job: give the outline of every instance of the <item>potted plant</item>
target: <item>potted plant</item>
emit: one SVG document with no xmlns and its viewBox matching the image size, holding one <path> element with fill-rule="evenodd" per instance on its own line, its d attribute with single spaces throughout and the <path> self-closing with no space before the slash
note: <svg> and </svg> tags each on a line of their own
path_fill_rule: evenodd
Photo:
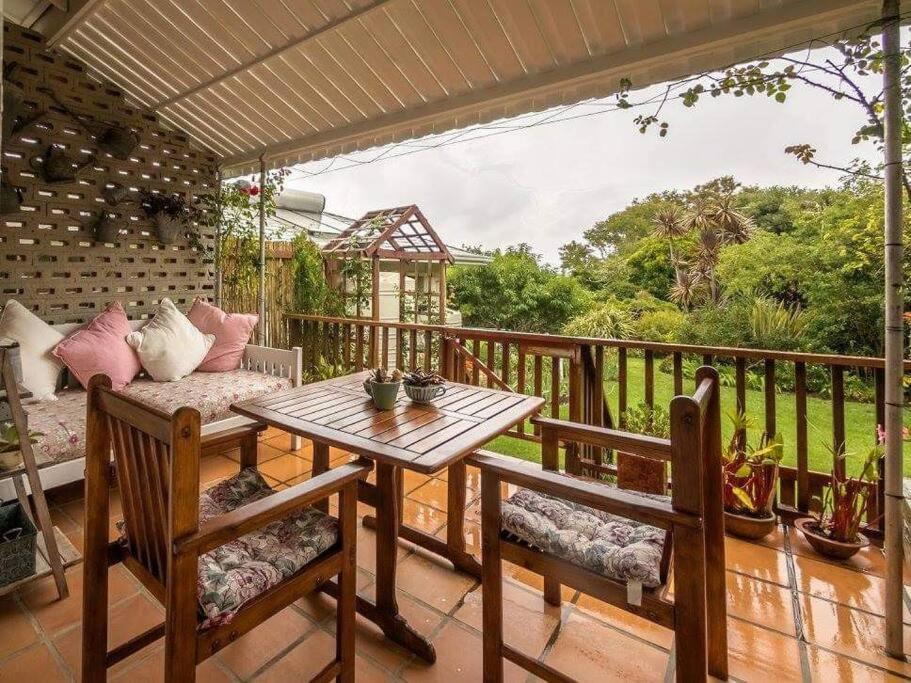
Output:
<svg viewBox="0 0 911 683">
<path fill-rule="evenodd" d="M 734 426 L 732 437 L 723 455 L 723 485 L 725 529 L 733 535 L 749 539 L 759 539 L 774 531 L 777 520 L 773 507 L 777 486 L 780 462 L 783 455 L 782 439 L 780 434 L 771 437 L 763 432 L 758 449 L 747 446 L 747 432 L 750 422 L 744 413 L 729 416 Z"/>
<path fill-rule="evenodd" d="M 416 369 L 404 374 L 403 379 L 404 390 L 407 396 L 413 401 L 419 403 L 428 403 L 432 400 L 445 394 L 446 388 L 445 383 L 445 379 L 437 373 L 428 373 L 420 369 Z"/>
<path fill-rule="evenodd" d="M 140 195 L 140 202 L 146 216 L 155 223 L 157 237 L 162 244 L 168 245 L 173 244 L 184 230 L 191 217 L 191 209 L 182 195 L 159 193 L 148 191 L 142 191 Z"/>
<path fill-rule="evenodd" d="M 400 370 L 396 369 L 391 372 L 384 368 L 377 368 L 371 371 L 365 383 L 365 389 L 369 388 L 369 392 L 373 399 L 375 406 L 380 410 L 389 410 L 393 408 L 397 398 L 399 387 L 401 386 L 402 374 Z"/>
<path fill-rule="evenodd" d="M 882 446 L 878 444 L 867 453 L 860 476 L 840 478 L 837 467 L 832 470 L 830 485 L 826 489 L 822 498 L 813 498 L 818 512 L 813 516 L 796 520 L 795 525 L 814 549 L 825 556 L 841 560 L 850 558 L 862 548 L 869 545 L 869 540 L 859 531 L 868 498 L 878 477 L 877 466 L 883 454 Z M 836 461 L 845 462 L 846 454 L 836 455 Z"/>
<path fill-rule="evenodd" d="M 22 460 L 20 441 L 18 430 L 14 423 L 8 421 L 0 423 L 0 471 L 6 471 L 15 469 L 21 466 Z M 37 442 L 37 437 L 43 436 L 40 432 L 30 431 L 28 433 L 29 443 L 33 444 Z"/>
</svg>

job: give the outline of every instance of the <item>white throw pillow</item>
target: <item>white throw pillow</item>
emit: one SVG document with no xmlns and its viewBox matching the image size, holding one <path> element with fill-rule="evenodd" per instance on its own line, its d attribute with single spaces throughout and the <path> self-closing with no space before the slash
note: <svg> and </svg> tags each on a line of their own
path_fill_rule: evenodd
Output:
<svg viewBox="0 0 911 683">
<path fill-rule="evenodd" d="M 40 401 L 56 401 L 55 388 L 64 364 L 51 353 L 58 343 L 64 339 L 63 335 L 35 315 L 24 306 L 15 300 L 7 300 L 0 317 L 0 338 L 9 338 L 19 343 L 23 384 L 32 394 L 34 398 Z"/>
<path fill-rule="evenodd" d="M 143 367 L 155 381 L 175 381 L 190 374 L 201 364 L 214 342 L 216 336 L 203 334 L 176 307 L 170 299 L 165 298 L 160 302 L 156 314 L 141 330 L 133 332 L 126 337 L 127 342 L 136 350 Z"/>
</svg>

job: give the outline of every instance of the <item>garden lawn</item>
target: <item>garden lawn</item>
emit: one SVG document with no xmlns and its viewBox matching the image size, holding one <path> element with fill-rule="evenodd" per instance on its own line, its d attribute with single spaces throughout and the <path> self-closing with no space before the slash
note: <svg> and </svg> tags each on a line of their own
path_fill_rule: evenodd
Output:
<svg viewBox="0 0 911 683">
<path fill-rule="evenodd" d="M 845 425 L 848 474 L 858 473 L 865 454 L 874 445 L 876 424 L 874 404 L 845 401 Z M 832 445 L 832 405 L 830 399 L 807 396 L 809 464 L 811 470 L 826 472 L 831 470 L 832 456 L 827 447 Z M 795 395 L 791 393 L 779 393 L 776 402 L 776 425 L 784 442 L 784 465 L 796 466 L 796 422 Z M 507 437 L 499 437 L 486 446 L 491 450 L 533 461 L 540 461 L 540 444 Z M 763 391 L 746 390 L 746 411 L 755 423 L 749 434 L 749 444 L 757 444 L 764 424 L 765 415 Z M 631 408 L 644 400 L 644 361 L 640 358 L 628 358 L 628 404 Z M 655 405 L 667 408 L 673 395 L 673 376 L 659 371 L 657 361 L 655 367 Z M 722 387 L 723 437 L 725 445 L 733 430 L 728 415 L 735 411 L 735 387 Z M 615 421 L 617 414 L 617 384 L 613 380 L 605 382 L 605 392 Z M 905 443 L 904 476 L 911 476 L 911 464 L 908 457 L 911 445 Z M 693 379 L 685 380 L 684 391 L 692 391 L 694 387 Z M 568 408 L 565 404 L 561 406 L 561 417 L 567 418 Z"/>
</svg>

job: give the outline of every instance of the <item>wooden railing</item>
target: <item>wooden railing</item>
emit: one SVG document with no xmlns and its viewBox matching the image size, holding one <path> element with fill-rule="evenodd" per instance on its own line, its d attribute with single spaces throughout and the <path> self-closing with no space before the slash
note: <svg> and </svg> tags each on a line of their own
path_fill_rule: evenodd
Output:
<svg viewBox="0 0 911 683">
<path fill-rule="evenodd" d="M 381 365 L 438 371 L 448 379 L 546 397 L 545 414 L 597 426 L 625 426 L 624 419 L 632 405 L 633 370 L 642 365 L 642 402 L 650 408 L 663 404 L 656 402 L 656 364 L 665 363 L 671 376 L 673 396 L 683 394 L 688 362 L 726 367 L 733 376 L 720 395 L 733 390 L 733 407 L 741 413 L 747 410 L 748 377 L 761 383 L 761 404 L 761 431 L 773 435 L 779 432 L 780 401 L 786 396 L 792 403 L 794 432 L 784 435 L 788 451 L 793 443 L 795 466 L 782 466 L 777 510 L 785 519 L 804 515 L 829 481 L 831 473 L 810 470 L 808 398 L 818 399 L 808 390 L 808 370 L 818 374 L 822 368 L 828 376 L 826 388 L 831 408 L 831 452 L 846 452 L 846 375 L 872 378 L 873 387 L 867 447 L 875 442 L 878 426 L 884 422 L 883 359 L 877 358 L 673 344 L 630 340 L 580 338 L 555 335 L 285 314 L 289 343 L 303 348 L 304 367 L 318 373 L 348 373 Z M 567 443 L 565 468 L 593 476 L 616 474 L 611 452 L 591 445 L 579 449 Z M 870 495 L 867 509 L 868 531 L 876 536 L 882 529 L 883 488 L 876 485 L 875 495 Z M 540 442 L 539 429 L 530 423 L 521 423 L 508 434 L 518 440 Z M 776 376 L 784 377 L 793 378 L 793 390 L 783 394 L 777 389 Z M 604 386 L 616 388 L 616 413 L 611 409 Z M 911 372 L 911 362 L 906 362 L 905 373 Z M 756 378 L 756 365 L 762 374 Z"/>
</svg>

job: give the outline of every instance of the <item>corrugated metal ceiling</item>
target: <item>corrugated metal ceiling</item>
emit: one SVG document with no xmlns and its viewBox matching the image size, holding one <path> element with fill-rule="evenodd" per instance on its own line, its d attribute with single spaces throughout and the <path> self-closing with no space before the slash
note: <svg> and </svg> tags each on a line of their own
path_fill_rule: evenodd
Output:
<svg viewBox="0 0 911 683">
<path fill-rule="evenodd" d="M 226 175 L 252 172 L 262 154 L 270 167 L 284 166 L 612 93 L 623 76 L 642 86 L 778 51 L 820 35 L 853 29 L 878 18 L 879 0 L 95 0 L 51 39 L 52 44 L 85 62 L 96 74 L 122 87 L 129 96 L 223 157 Z"/>
</svg>

